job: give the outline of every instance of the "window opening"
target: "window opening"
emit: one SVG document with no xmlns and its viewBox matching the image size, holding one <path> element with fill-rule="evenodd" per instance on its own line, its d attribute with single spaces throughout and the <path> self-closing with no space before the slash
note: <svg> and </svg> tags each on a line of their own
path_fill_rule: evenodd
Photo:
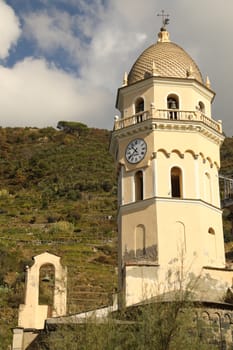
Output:
<svg viewBox="0 0 233 350">
<path fill-rule="evenodd" d="M 198 104 L 199 111 L 204 114 L 205 112 L 205 107 L 204 103 L 200 101 Z"/>
<path fill-rule="evenodd" d="M 177 96 L 171 95 L 167 97 L 167 107 L 169 110 L 169 119 L 173 120 L 177 120 L 178 114 L 177 109 L 179 109 L 179 102 Z"/>
<path fill-rule="evenodd" d="M 53 265 L 51 264 L 45 264 L 41 266 L 39 274 L 39 305 L 48 305 L 48 317 L 52 317 L 52 312 L 54 301 L 55 278 L 55 270 Z"/>
<path fill-rule="evenodd" d="M 146 244 L 145 239 L 145 230 L 144 226 L 140 225 L 136 227 L 135 238 L 135 256 L 136 258 L 145 257 L 146 253 L 146 247 L 145 249 Z"/>
<path fill-rule="evenodd" d="M 142 99 L 141 97 L 137 99 L 135 105 L 135 111 L 136 115 L 137 123 L 142 121 L 143 115 L 144 114 L 139 112 L 144 112 L 144 102 L 143 97 Z"/>
<path fill-rule="evenodd" d="M 181 169 L 177 167 L 173 167 L 171 170 L 171 187 L 172 197 L 179 198 L 183 197 L 182 196 L 182 178 Z"/>
<path fill-rule="evenodd" d="M 136 201 L 143 200 L 143 175 L 142 171 L 138 171 L 137 173 L 136 171 L 135 178 L 135 199 Z"/>
</svg>

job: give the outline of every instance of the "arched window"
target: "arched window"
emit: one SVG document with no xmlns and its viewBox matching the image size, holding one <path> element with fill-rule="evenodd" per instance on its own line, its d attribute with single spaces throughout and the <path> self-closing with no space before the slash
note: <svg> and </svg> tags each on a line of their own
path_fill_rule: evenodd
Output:
<svg viewBox="0 0 233 350">
<path fill-rule="evenodd" d="M 183 222 L 176 221 L 178 222 L 175 223 L 174 230 L 177 249 L 177 256 L 179 259 L 183 259 L 186 252 L 186 237 L 185 226 Z"/>
<path fill-rule="evenodd" d="M 182 173 L 181 169 L 177 167 L 173 167 L 171 170 L 171 193 L 172 197 L 179 198 L 183 197 L 182 196 Z"/>
<path fill-rule="evenodd" d="M 167 109 L 169 109 L 170 110 L 168 116 L 169 114 L 169 119 L 176 120 L 177 120 L 178 114 L 177 110 L 179 109 L 179 101 L 178 96 L 177 96 L 173 94 L 167 97 Z"/>
<path fill-rule="evenodd" d="M 39 305 L 48 305 L 48 316 L 51 317 L 52 315 L 52 311 L 54 302 L 54 298 L 55 278 L 55 269 L 53 265 L 51 264 L 44 264 L 40 267 L 39 274 Z"/>
<path fill-rule="evenodd" d="M 135 199 L 136 201 L 143 200 L 143 172 L 141 171 L 137 171 L 135 174 Z"/>
<path fill-rule="evenodd" d="M 135 103 L 135 113 L 138 115 L 136 116 L 137 122 L 141 122 L 143 117 L 143 113 L 139 113 L 141 112 L 144 112 L 144 99 L 141 97 L 137 99 Z"/>
<path fill-rule="evenodd" d="M 136 227 L 135 236 L 135 257 L 137 258 L 144 257 L 146 254 L 146 249 L 145 232 L 145 228 L 143 225 L 139 225 Z"/>
<path fill-rule="evenodd" d="M 144 99 L 141 97 L 137 99 L 135 103 L 135 113 L 140 113 L 138 112 L 144 111 Z"/>
<path fill-rule="evenodd" d="M 204 114 L 205 112 L 205 106 L 203 102 L 199 101 L 198 106 L 199 111 Z"/>
</svg>

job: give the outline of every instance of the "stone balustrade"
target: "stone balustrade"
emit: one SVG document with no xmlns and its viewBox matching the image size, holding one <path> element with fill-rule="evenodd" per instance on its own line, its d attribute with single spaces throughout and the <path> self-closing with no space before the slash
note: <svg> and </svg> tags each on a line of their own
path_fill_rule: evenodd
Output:
<svg viewBox="0 0 233 350">
<path fill-rule="evenodd" d="M 176 109 L 156 109 L 152 107 L 150 110 L 144 111 L 137 113 L 132 116 L 123 118 L 115 118 L 114 130 L 116 130 L 131 126 L 145 121 L 154 119 L 155 120 L 168 120 L 176 122 L 177 121 L 183 121 L 194 122 L 196 121 L 201 122 L 217 132 L 222 133 L 222 125 L 221 121 L 216 121 L 206 116 L 200 111 L 187 111 Z"/>
</svg>

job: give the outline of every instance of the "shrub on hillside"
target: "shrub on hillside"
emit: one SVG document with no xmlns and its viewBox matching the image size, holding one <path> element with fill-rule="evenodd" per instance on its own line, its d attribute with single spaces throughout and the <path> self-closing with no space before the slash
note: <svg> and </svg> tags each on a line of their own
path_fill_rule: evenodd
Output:
<svg viewBox="0 0 233 350">
<path fill-rule="evenodd" d="M 65 221 L 60 221 L 50 225 L 49 232 L 51 234 L 63 233 L 67 233 L 72 234 L 74 231 L 74 226 L 71 222 Z"/>
</svg>

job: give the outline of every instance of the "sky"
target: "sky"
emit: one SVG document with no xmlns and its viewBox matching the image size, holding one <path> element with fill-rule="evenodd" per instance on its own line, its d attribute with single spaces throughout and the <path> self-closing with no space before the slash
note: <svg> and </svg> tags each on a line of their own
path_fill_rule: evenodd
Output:
<svg viewBox="0 0 233 350">
<path fill-rule="evenodd" d="M 233 27 L 232 22 L 233 0 L 77 0 L 0 0 L 0 126 L 5 127 L 27 126 L 32 127 L 56 127 L 57 123 L 62 120 L 83 122 L 91 127 L 112 129 L 115 115 L 120 115 L 115 106 L 117 89 L 122 85 L 124 72 L 129 72 L 131 67 L 141 52 L 156 41 L 161 24 L 161 18 L 157 15 L 163 8 L 170 16 L 169 32 L 171 40 L 179 45 L 188 52 L 198 65 L 204 78 L 208 76 L 211 83 L 211 88 L 217 93 L 212 108 L 212 117 L 217 120 L 222 120 L 224 132 L 229 136 L 233 136 L 233 120 L 231 109 L 233 86 Z"/>
</svg>

